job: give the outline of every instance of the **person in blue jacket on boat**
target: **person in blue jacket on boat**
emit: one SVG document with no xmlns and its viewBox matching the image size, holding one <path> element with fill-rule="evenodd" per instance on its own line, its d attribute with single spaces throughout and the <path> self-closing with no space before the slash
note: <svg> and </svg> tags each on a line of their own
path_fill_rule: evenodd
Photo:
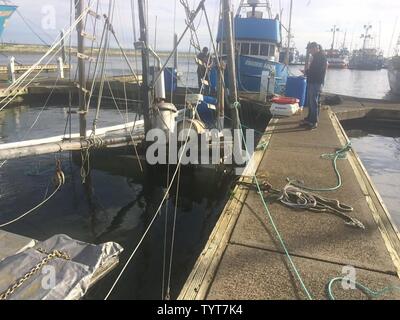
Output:
<svg viewBox="0 0 400 320">
<path fill-rule="evenodd" d="M 312 61 L 308 68 L 304 72 L 307 77 L 307 92 L 306 105 L 308 106 L 309 110 L 308 116 L 303 120 L 301 124 L 312 130 L 317 128 L 318 126 L 320 107 L 320 95 L 324 86 L 326 73 L 328 64 L 327 59 L 323 51 L 321 46 L 315 42 L 309 44 L 307 49 L 312 56 Z"/>
</svg>

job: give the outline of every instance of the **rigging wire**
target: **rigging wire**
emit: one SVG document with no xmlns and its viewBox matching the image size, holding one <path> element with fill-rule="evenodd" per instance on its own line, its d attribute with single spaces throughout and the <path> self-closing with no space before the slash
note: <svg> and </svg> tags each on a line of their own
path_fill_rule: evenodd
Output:
<svg viewBox="0 0 400 320">
<path fill-rule="evenodd" d="M 57 183 L 57 184 L 54 191 L 48 196 L 47 197 L 48 187 L 46 189 L 45 196 L 43 200 L 38 204 L 34 207 L 21 215 L 18 217 L 12 220 L 2 224 L 0 224 L 0 228 L 2 228 L 10 225 L 18 221 L 19 221 L 39 208 L 45 204 L 51 199 L 55 196 L 55 195 L 60 189 L 65 182 L 65 176 L 61 169 L 61 162 L 57 160 L 57 165 L 56 174 L 54 178 Z"/>
<path fill-rule="evenodd" d="M 46 46 L 50 46 L 48 42 L 43 39 L 33 28 L 28 22 L 28 21 L 32 23 L 33 24 L 29 19 L 24 17 L 17 8 L 16 11 L 17 13 L 24 23 L 33 34 Z M 52 37 L 46 33 L 45 33 L 51 40 L 52 38 Z M 45 31 L 43 30 L 42 30 L 43 32 Z"/>
<path fill-rule="evenodd" d="M 89 7 L 82 12 L 75 22 L 64 35 L 60 40 L 56 40 L 50 49 L 33 65 L 19 78 L 12 84 L 6 89 L 10 93 L 0 101 L 0 105 L 1 104 L 8 99 L 10 100 L 1 107 L 0 108 L 0 112 L 17 96 L 19 88 L 23 85 L 23 81 L 26 80 L 29 75 L 52 53 L 57 47 L 59 48 L 46 64 L 46 65 L 41 68 L 34 78 L 29 81 L 23 88 L 24 89 L 31 83 L 36 79 L 43 70 L 50 62 L 50 60 L 54 58 L 61 50 L 59 46 L 63 39 L 65 39 L 67 35 L 69 35 L 83 17 L 88 13 Z M 13 94 L 14 96 L 10 98 Z"/>
<path fill-rule="evenodd" d="M 168 187 L 161 201 L 161 202 L 156 211 L 148 226 L 144 232 L 138 243 L 127 260 L 125 264 L 105 297 L 104 300 L 107 300 L 110 296 L 131 261 L 138 251 L 151 228 L 160 212 L 168 196 L 182 164 L 183 155 L 184 155 L 189 141 L 190 133 L 193 127 L 193 121 L 191 121 L 183 146 L 181 149 L 182 151 L 179 157 L 177 166 L 171 179 L 170 185 Z M 196 119 L 195 118 L 197 107 L 201 101 L 197 101 L 192 116 L 192 120 Z M 204 88 L 204 81 L 207 75 L 206 71 L 203 78 L 203 83 L 199 91 L 202 92 Z M 210 62 L 211 56 L 210 54 L 209 58 L 208 63 Z M 178 43 L 179 46 L 179 40 Z"/>
</svg>

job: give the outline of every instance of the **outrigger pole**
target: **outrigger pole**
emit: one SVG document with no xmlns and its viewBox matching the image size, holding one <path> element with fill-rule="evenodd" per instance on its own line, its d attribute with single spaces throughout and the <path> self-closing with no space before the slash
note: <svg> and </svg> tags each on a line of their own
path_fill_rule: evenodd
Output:
<svg viewBox="0 0 400 320">
<path fill-rule="evenodd" d="M 291 34 L 292 17 L 293 5 L 293 0 L 291 0 L 290 3 L 290 12 L 289 19 L 288 36 L 288 43 L 285 55 L 285 64 L 288 66 L 290 62 L 290 47 L 292 35 Z"/>
<path fill-rule="evenodd" d="M 226 42 L 227 54 L 227 63 L 229 78 L 229 98 L 232 110 L 233 128 L 238 133 L 240 133 L 241 127 L 240 119 L 239 114 L 239 105 L 236 74 L 235 51 L 235 39 L 233 35 L 233 13 L 231 9 L 231 4 L 230 0 L 222 0 L 223 24 L 224 34 L 224 38 Z M 241 151 L 242 144 L 241 141 L 241 136 L 235 136 L 235 143 Z"/>
<path fill-rule="evenodd" d="M 142 54 L 142 88 L 141 86 L 143 105 L 143 111 L 145 127 L 145 133 L 146 135 L 151 128 L 150 117 L 149 113 L 152 91 L 150 87 L 149 76 L 149 61 L 148 38 L 148 32 L 146 14 L 146 0 L 138 0 L 139 19 L 140 25 L 140 47 Z M 137 47 L 137 44 L 134 45 Z"/>
</svg>

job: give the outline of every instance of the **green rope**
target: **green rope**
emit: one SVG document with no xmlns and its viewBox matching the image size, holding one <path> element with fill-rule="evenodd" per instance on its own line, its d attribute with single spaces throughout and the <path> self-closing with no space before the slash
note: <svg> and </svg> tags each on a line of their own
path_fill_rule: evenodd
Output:
<svg viewBox="0 0 400 320">
<path fill-rule="evenodd" d="M 332 159 L 332 162 L 337 180 L 337 182 L 336 186 L 332 187 L 324 188 L 314 188 L 306 187 L 303 183 L 299 183 L 299 181 L 293 180 L 288 178 L 288 181 L 293 181 L 292 184 L 294 186 L 302 189 L 307 191 L 320 192 L 326 192 L 335 191 L 339 189 L 342 185 L 342 178 L 337 166 L 337 163 L 338 159 L 344 159 L 349 151 L 352 149 L 351 145 L 351 141 L 342 148 L 334 153 L 330 154 L 325 154 L 321 155 L 321 158 L 328 159 Z"/>
<path fill-rule="evenodd" d="M 378 298 L 389 292 L 398 291 L 400 292 L 400 287 L 395 286 L 387 287 L 383 289 L 378 291 L 374 291 L 367 287 L 359 283 L 355 282 L 354 283 L 354 284 L 356 288 L 370 297 L 374 298 Z M 328 295 L 330 300 L 336 300 L 335 296 L 334 296 L 332 287 L 335 282 L 346 280 L 346 279 L 342 277 L 331 279 L 328 285 Z"/>
<path fill-rule="evenodd" d="M 313 300 L 312 296 L 308 290 L 297 268 L 293 260 L 281 235 L 269 209 L 268 205 L 265 199 L 258 180 L 256 174 L 252 177 L 257 187 L 258 193 L 263 204 L 266 213 L 276 234 L 281 245 L 290 264 L 295 274 L 299 281 L 302 288 L 306 295 L 309 300 Z M 239 122 L 240 126 L 240 130 L 242 135 L 242 139 L 244 143 L 247 153 L 249 153 L 244 136 L 241 123 Z M 265 143 L 265 151 L 268 147 L 269 143 Z"/>
<path fill-rule="evenodd" d="M 257 190 L 269 219 L 287 258 L 295 274 L 299 281 L 302 288 L 309 300 L 313 300 L 313 298 L 306 286 L 291 256 L 274 220 L 270 211 L 262 190 L 258 178 L 254 174 L 253 179 L 257 187 Z M 307 188 L 303 186 L 299 186 L 303 189 L 311 191 L 333 191 L 339 189 L 342 185 L 342 179 L 339 171 L 337 167 L 337 159 L 345 159 L 347 152 L 351 151 L 351 144 L 350 142 L 341 149 L 332 154 L 323 154 L 321 157 L 325 159 L 332 159 L 333 165 L 337 179 L 337 186 L 331 188 L 317 189 Z M 359 283 L 355 282 L 356 288 L 359 290 L 372 297 L 377 298 L 385 294 L 396 290 L 400 291 L 400 287 L 395 286 L 391 287 L 387 287 L 379 291 L 374 291 Z M 338 281 L 341 281 L 345 278 L 333 278 L 328 285 L 328 293 L 330 301 L 335 299 L 332 288 L 333 284 Z M 239 121 L 243 141 L 248 154 L 248 150 L 242 129 L 242 125 Z M 270 142 L 265 142 L 260 145 L 264 151 L 268 148 Z"/>
</svg>

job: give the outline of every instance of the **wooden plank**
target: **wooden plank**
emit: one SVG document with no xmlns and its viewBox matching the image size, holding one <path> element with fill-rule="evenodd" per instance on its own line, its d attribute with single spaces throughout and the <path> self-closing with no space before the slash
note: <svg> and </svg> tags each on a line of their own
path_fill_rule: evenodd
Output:
<svg viewBox="0 0 400 320">
<path fill-rule="evenodd" d="M 233 191 L 234 197 L 228 201 L 216 225 L 211 234 L 207 243 L 190 274 L 179 295 L 177 300 L 200 300 L 205 299 L 207 292 L 216 272 L 220 261 L 225 250 L 244 203 L 248 194 L 248 189 L 240 185 L 241 182 L 248 182 L 255 174 L 265 154 L 265 150 L 264 146 L 268 144 L 273 134 L 264 134 L 259 143 L 257 148 Z M 265 132 L 274 130 L 276 124 L 279 119 L 272 119 Z"/>
</svg>

